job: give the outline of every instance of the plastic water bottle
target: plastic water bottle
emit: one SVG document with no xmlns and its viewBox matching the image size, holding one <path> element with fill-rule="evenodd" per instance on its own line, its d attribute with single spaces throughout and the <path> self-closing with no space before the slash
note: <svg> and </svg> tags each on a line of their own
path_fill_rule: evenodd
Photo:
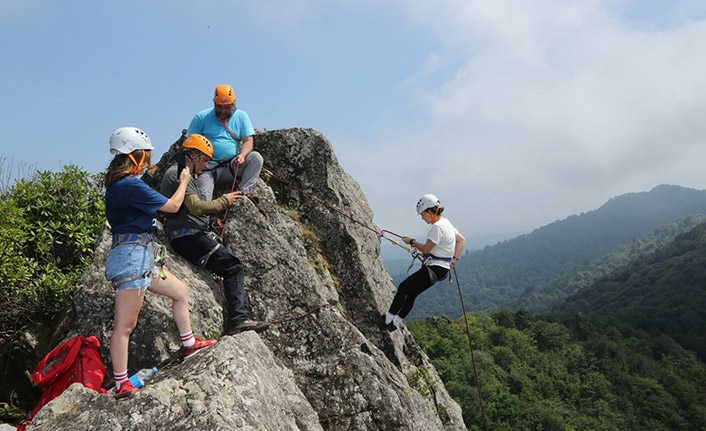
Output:
<svg viewBox="0 0 706 431">
<path fill-rule="evenodd" d="M 130 377 L 129 379 L 132 385 L 136 388 L 141 388 L 152 378 L 154 374 L 158 371 L 156 367 L 151 368 L 153 369 L 142 369 Z"/>
</svg>

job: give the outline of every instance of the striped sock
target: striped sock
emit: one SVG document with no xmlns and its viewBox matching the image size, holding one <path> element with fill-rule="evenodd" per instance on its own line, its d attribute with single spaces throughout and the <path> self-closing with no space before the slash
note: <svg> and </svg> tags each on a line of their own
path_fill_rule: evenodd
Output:
<svg viewBox="0 0 706 431">
<path fill-rule="evenodd" d="M 184 347 L 189 347 L 195 344 L 195 339 L 192 331 L 188 332 L 183 334 L 180 334 L 181 340 L 183 344 Z"/>
<path fill-rule="evenodd" d="M 120 390 L 123 384 L 124 384 L 129 381 L 128 376 L 128 371 L 126 370 L 122 372 L 113 372 L 116 386 L 116 390 Z"/>
</svg>

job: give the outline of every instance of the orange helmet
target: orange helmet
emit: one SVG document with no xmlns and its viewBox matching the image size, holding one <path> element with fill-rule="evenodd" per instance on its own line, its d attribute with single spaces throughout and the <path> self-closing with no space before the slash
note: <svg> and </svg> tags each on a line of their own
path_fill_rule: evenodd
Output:
<svg viewBox="0 0 706 431">
<path fill-rule="evenodd" d="M 199 134 L 192 134 L 183 142 L 183 147 L 197 149 L 211 158 L 213 154 L 213 147 L 210 141 L 205 137 Z"/>
<path fill-rule="evenodd" d="M 231 86 L 226 84 L 222 84 L 215 88 L 214 102 L 219 105 L 229 105 L 235 103 L 236 99 L 234 92 Z"/>
</svg>

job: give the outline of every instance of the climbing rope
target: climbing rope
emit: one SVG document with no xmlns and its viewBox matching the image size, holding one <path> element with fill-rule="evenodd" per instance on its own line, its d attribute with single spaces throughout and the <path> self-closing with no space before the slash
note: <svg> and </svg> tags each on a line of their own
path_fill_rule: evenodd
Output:
<svg viewBox="0 0 706 431">
<path fill-rule="evenodd" d="M 471 353 L 473 366 L 481 411 L 485 429 L 487 431 L 488 429 L 484 408 L 483 401 L 481 394 L 474 352 L 467 315 L 457 274 L 455 267 L 453 269 L 454 275 L 458 289 L 461 304 L 465 322 L 467 336 Z"/>
<path fill-rule="evenodd" d="M 256 200 L 252 196 L 253 193 L 244 193 L 240 187 L 237 183 L 237 175 L 239 167 L 236 162 L 236 165 L 233 174 L 233 180 L 230 192 L 234 192 L 236 189 L 241 192 L 244 196 L 248 198 L 263 216 L 267 219 L 269 218 L 265 211 L 261 208 Z M 223 217 L 216 220 L 215 226 L 221 228 L 221 232 L 219 236 L 222 240 L 225 230 L 225 221 L 228 215 L 229 211 L 231 205 L 228 205 L 225 210 Z M 231 163 L 231 160 L 226 163 Z"/>
<path fill-rule="evenodd" d="M 332 205 L 324 201 L 294 185 L 287 179 L 277 173 L 267 166 L 263 164 L 263 168 L 270 173 L 272 178 L 295 190 L 336 213 L 350 220 L 368 230 L 376 234 L 378 238 L 383 238 L 409 252 L 412 252 L 410 248 L 404 246 L 398 242 L 384 236 L 385 231 L 386 232 L 401 238 L 403 237 L 392 232 L 384 230 L 378 233 L 377 230 L 360 221 Z"/>
<path fill-rule="evenodd" d="M 231 205 L 228 205 L 225 210 L 223 218 L 217 219 L 216 224 L 217 226 L 221 227 L 221 232 L 219 236 L 222 241 L 225 230 L 225 221 L 228 215 L 229 211 Z M 236 185 L 240 191 L 240 189 L 237 185 L 237 178 L 238 166 L 236 162 L 235 171 L 233 175 L 234 177 L 231 188 L 230 193 L 234 192 Z"/>
<path fill-rule="evenodd" d="M 243 193 L 254 205 L 263 216 L 267 219 L 269 218 L 265 211 L 261 208 L 256 200 L 251 196 L 252 192 L 247 194 Z M 228 126 L 226 120 L 219 120 L 223 126 L 229 133 L 240 145 L 241 139 L 236 136 Z M 237 184 L 236 183 L 238 166 L 237 161 L 235 171 L 233 174 L 234 176 L 233 184 L 231 192 L 233 192 Z M 242 192 L 239 186 L 237 186 L 238 190 Z M 224 215 L 223 222 L 225 219 Z M 231 163 L 232 161 L 227 162 Z M 227 209 L 226 214 L 227 216 Z"/>
<path fill-rule="evenodd" d="M 364 223 L 356 219 L 350 215 L 345 213 L 332 205 L 327 203 L 313 195 L 292 184 L 291 182 L 277 173 L 267 166 L 263 165 L 264 169 L 271 173 L 273 179 L 281 182 L 291 188 L 306 196 L 322 205 L 339 214 L 345 217 L 367 229 L 377 234 L 377 231 Z"/>
<path fill-rule="evenodd" d="M 229 211 L 230 205 L 228 205 L 225 210 L 224 215 L 222 219 L 217 219 L 216 224 L 217 226 L 221 227 L 221 232 L 217 239 L 221 244 L 225 230 L 225 221 L 228 215 Z M 225 303 L 227 303 L 227 299 L 225 295 L 223 280 L 223 277 L 219 277 L 219 283 L 221 295 Z M 237 176 L 238 166 L 236 162 L 235 172 L 233 174 L 234 177 L 231 189 L 231 193 L 235 190 L 236 186 L 240 190 L 239 186 L 237 186 Z"/>
<path fill-rule="evenodd" d="M 402 236 L 388 230 L 382 230 L 378 235 L 379 238 L 384 238 L 396 245 L 411 253 L 412 259 L 406 271 L 407 275 L 409 275 L 409 272 L 414 265 L 416 260 L 418 260 L 423 263 L 423 255 L 416 249 L 412 250 L 411 248 L 404 246 L 398 242 L 393 240 L 389 238 L 384 237 L 384 234 L 387 233 L 397 237 L 402 238 Z"/>
<path fill-rule="evenodd" d="M 341 210 L 294 185 L 288 180 L 277 173 L 267 166 L 263 165 L 263 168 L 270 172 L 272 178 L 295 190 L 336 213 L 350 220 L 368 230 L 375 233 L 378 238 L 383 238 L 413 254 L 413 259 L 410 268 L 414 264 L 414 260 L 420 256 L 412 252 L 410 248 L 403 245 L 396 241 L 384 236 L 385 233 L 401 238 L 402 236 L 388 230 L 381 230 L 379 233 L 374 229 Z M 470 329 L 460 286 L 455 266 L 453 270 L 458 290 L 464 316 L 467 336 L 471 353 L 473 366 L 481 411 L 485 430 L 487 431 L 488 429 L 478 376 Z M 329 303 L 319 305 L 308 311 L 300 315 L 283 319 L 270 321 L 269 324 L 279 324 L 301 319 L 324 307 L 335 307 L 347 321 L 348 319 L 343 311 L 338 305 Z M 236 168 L 232 191 L 236 185 L 237 167 Z M 222 238 L 225 227 L 223 224 L 221 235 Z M 227 215 L 227 209 L 223 219 L 223 222 Z M 221 281 L 221 289 L 223 295 L 222 279 Z M 262 210 L 260 211 L 266 216 Z"/>
<path fill-rule="evenodd" d="M 385 233 L 388 233 L 397 237 L 401 238 L 404 237 L 400 235 L 395 233 L 388 230 L 381 230 L 379 234 L 378 233 L 378 238 L 384 238 L 391 242 L 393 244 L 398 246 L 411 253 L 412 252 L 411 248 L 407 247 L 403 245 L 398 242 L 384 236 Z"/>
</svg>

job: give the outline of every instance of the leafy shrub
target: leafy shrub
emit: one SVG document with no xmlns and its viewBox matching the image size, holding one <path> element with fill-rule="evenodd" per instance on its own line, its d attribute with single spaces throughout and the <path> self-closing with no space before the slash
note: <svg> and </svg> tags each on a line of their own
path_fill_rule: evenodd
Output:
<svg viewBox="0 0 706 431">
<path fill-rule="evenodd" d="M 0 262 L 0 334 L 12 331 L 33 320 L 50 320 L 64 313 L 69 307 L 69 298 L 75 283 L 92 259 L 95 239 L 104 219 L 104 210 L 102 174 L 91 175 L 74 165 L 67 165 L 60 172 L 37 171 L 31 179 L 19 179 L 0 199 Z"/>
</svg>

